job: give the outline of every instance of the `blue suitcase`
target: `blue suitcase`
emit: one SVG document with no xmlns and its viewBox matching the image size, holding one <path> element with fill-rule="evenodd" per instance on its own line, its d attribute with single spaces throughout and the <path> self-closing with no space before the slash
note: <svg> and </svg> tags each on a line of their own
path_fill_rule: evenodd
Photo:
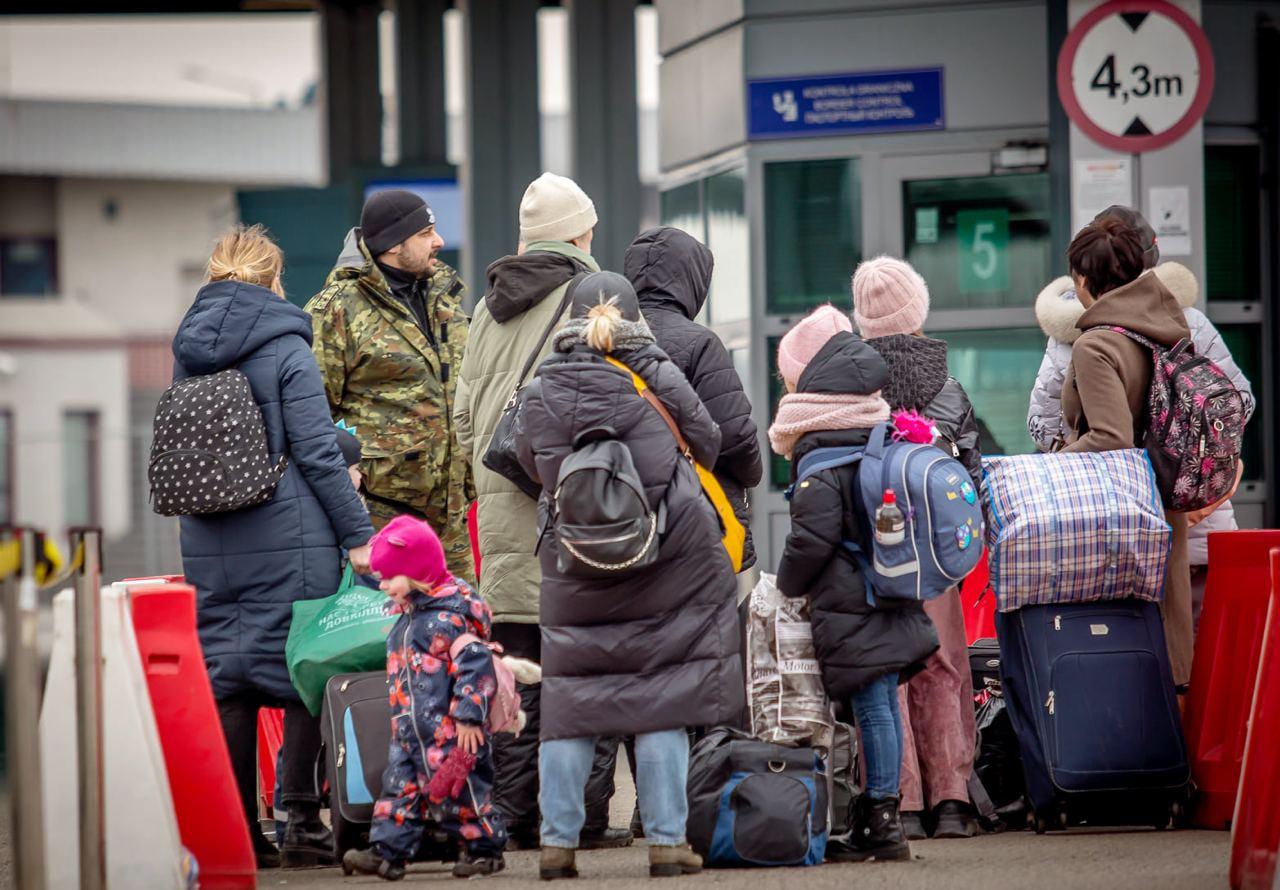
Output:
<svg viewBox="0 0 1280 890">
<path fill-rule="evenodd" d="M 1000 673 L 1010 716 L 1019 742 L 1033 826 L 1038 832 L 1082 822 L 1094 825 L 1144 824 L 1162 828 L 1179 819 L 1189 793 L 1190 770 L 1159 608 L 1157 603 L 1132 600 L 1031 606 L 995 616 L 1001 656 Z"/>
</svg>

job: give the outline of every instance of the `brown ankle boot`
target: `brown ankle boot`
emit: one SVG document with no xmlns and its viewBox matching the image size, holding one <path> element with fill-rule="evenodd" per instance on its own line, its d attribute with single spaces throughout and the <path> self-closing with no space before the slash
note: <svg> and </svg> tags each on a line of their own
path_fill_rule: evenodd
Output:
<svg viewBox="0 0 1280 890">
<path fill-rule="evenodd" d="M 650 877 L 673 877 L 700 873 L 702 869 L 702 858 L 693 852 L 688 844 L 676 846 L 649 845 Z"/>
<path fill-rule="evenodd" d="M 570 879 L 579 877 L 575 865 L 575 849 L 543 846 L 540 853 L 539 866 L 539 875 L 542 880 Z"/>
</svg>

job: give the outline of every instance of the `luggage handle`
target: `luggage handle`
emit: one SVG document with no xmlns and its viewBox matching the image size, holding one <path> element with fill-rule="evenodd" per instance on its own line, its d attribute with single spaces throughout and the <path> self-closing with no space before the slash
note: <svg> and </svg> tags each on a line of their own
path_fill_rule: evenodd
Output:
<svg viewBox="0 0 1280 890">
<path fill-rule="evenodd" d="M 786 771 L 786 764 L 784 761 L 774 760 L 769 760 L 767 763 L 768 768 L 771 772 L 780 774 Z"/>
</svg>

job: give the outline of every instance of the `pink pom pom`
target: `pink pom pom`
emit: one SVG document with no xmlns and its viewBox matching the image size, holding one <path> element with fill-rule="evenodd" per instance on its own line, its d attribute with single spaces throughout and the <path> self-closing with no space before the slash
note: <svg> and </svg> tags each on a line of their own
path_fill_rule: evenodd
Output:
<svg viewBox="0 0 1280 890">
<path fill-rule="evenodd" d="M 938 435 L 937 427 L 933 420 L 920 414 L 914 410 L 897 412 L 893 417 L 893 423 L 896 430 L 894 438 L 918 444 L 932 444 Z"/>
</svg>

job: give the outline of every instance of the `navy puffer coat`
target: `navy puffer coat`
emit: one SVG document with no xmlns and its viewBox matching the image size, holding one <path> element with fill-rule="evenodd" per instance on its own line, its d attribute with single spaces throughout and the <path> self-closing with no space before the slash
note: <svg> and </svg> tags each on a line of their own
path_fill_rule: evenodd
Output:
<svg viewBox="0 0 1280 890">
<path fill-rule="evenodd" d="M 210 283 L 201 289 L 174 337 L 175 380 L 236 368 L 245 375 L 263 415 L 271 458 L 287 455 L 287 469 L 270 502 L 241 511 L 181 518 L 181 546 L 186 579 L 197 589 L 199 635 L 216 699 L 251 692 L 277 702 L 298 700 L 285 665 L 284 652 L 294 600 L 331 596 L 340 583 L 340 549 L 364 545 L 374 531 L 348 475 L 337 442 L 321 378 L 311 350 L 312 330 L 310 315 L 265 288 L 228 280 Z"/>
</svg>

